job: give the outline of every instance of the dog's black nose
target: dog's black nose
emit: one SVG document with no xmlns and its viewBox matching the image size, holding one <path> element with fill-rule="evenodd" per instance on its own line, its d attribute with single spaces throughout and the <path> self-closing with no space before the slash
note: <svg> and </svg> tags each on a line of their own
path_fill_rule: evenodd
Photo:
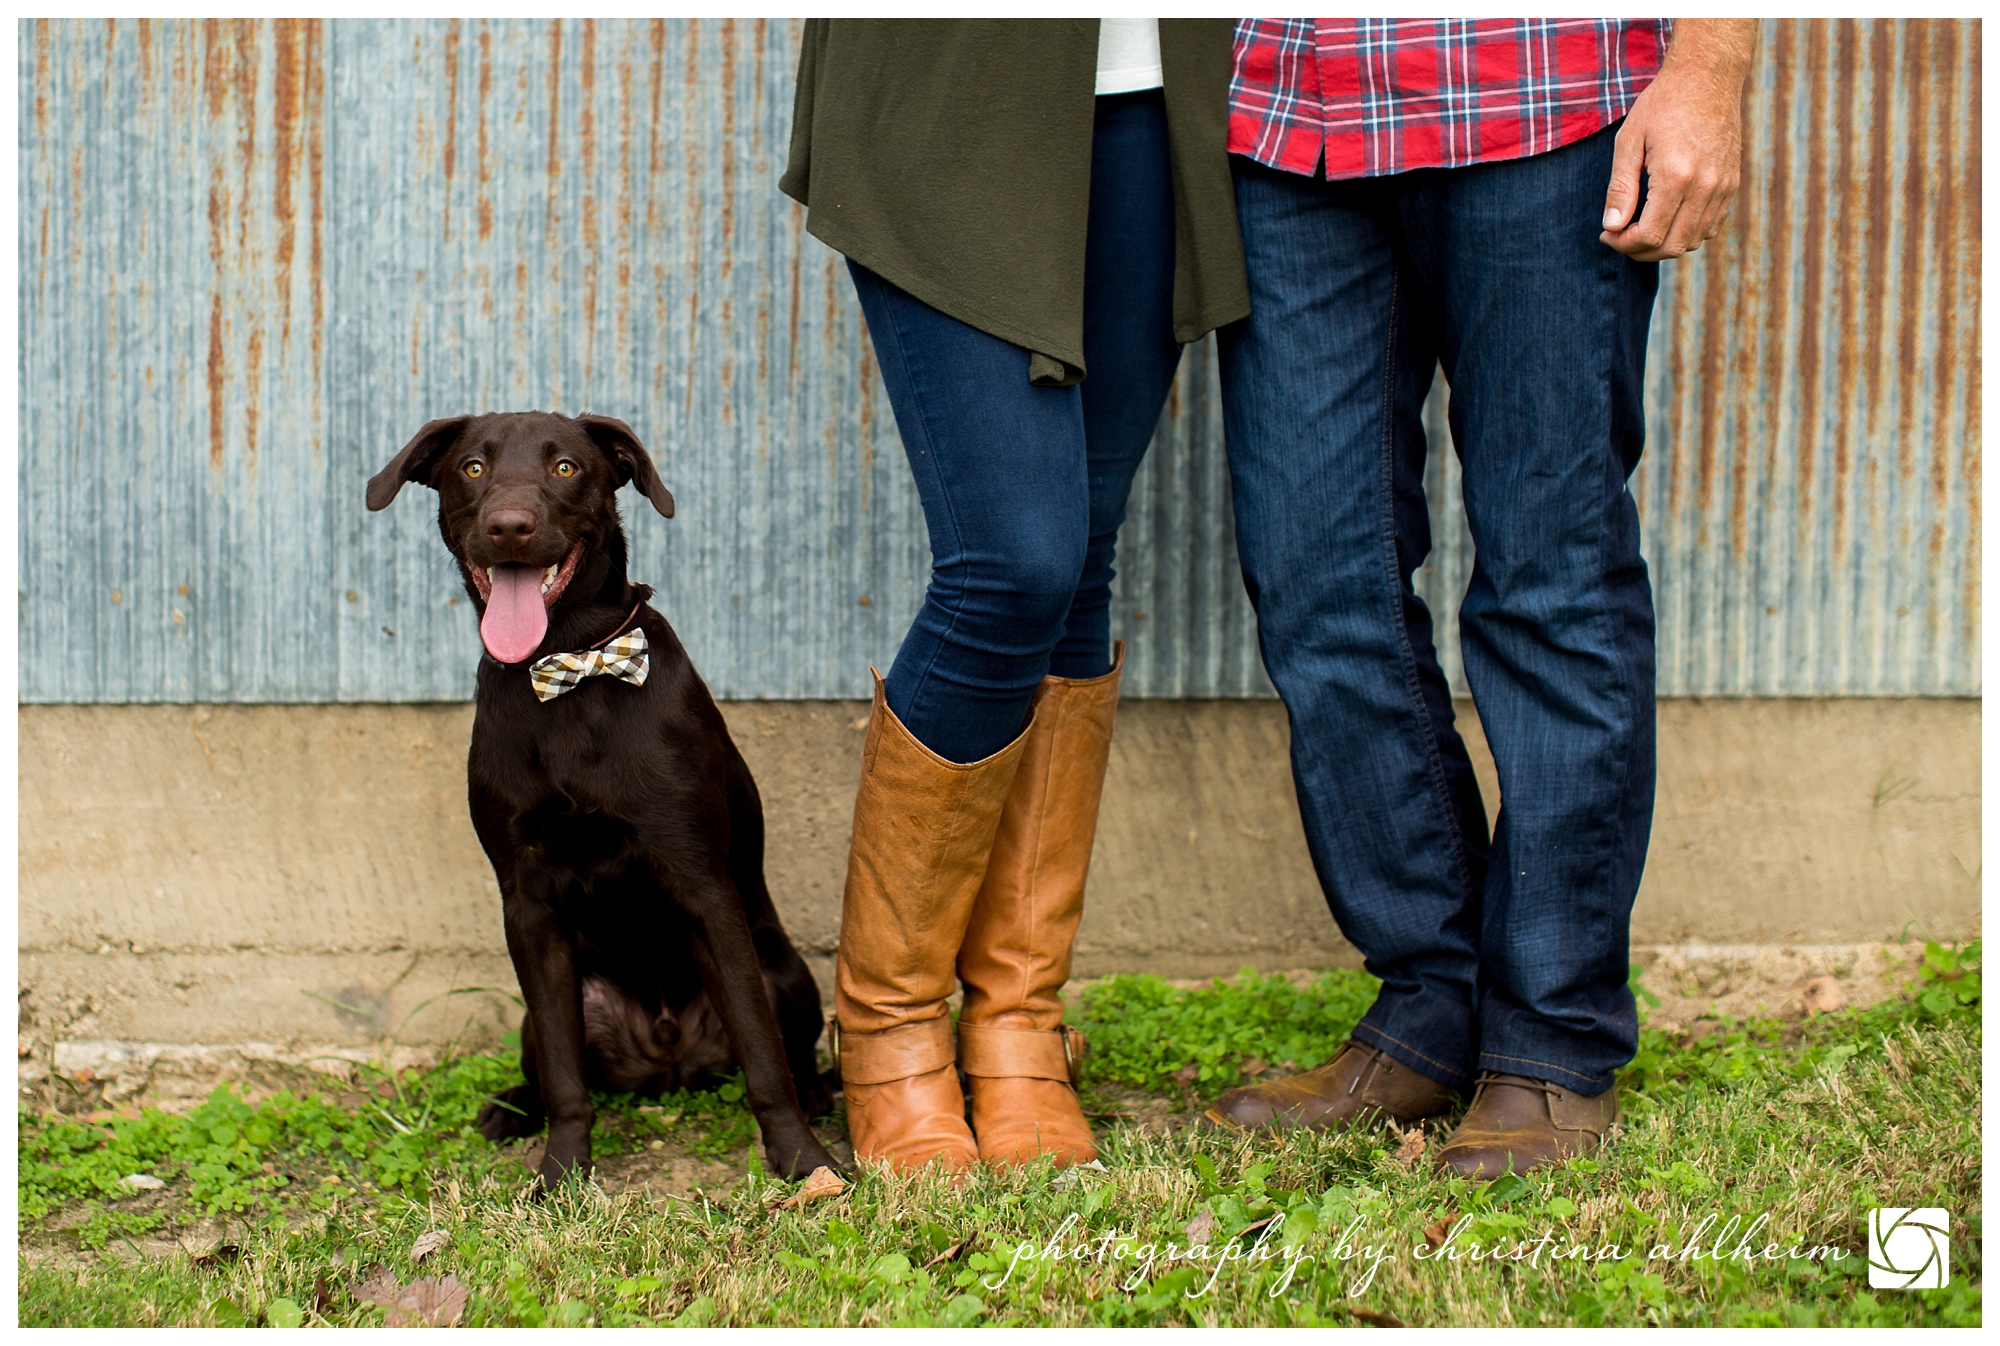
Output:
<svg viewBox="0 0 2000 1346">
<path fill-rule="evenodd" d="M 486 529 L 489 538 L 496 546 L 516 545 L 528 542 L 534 535 L 536 528 L 536 518 L 532 511 L 520 508 L 499 508 L 488 515 Z"/>
</svg>

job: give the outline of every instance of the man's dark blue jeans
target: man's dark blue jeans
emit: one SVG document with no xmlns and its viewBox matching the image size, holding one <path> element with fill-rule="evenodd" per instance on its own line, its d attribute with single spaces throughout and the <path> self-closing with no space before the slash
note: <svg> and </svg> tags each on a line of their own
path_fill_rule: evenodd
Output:
<svg viewBox="0 0 2000 1346">
<path fill-rule="evenodd" d="M 1655 771 L 1654 616 L 1629 479 L 1641 455 L 1643 358 L 1658 272 L 1598 242 L 1615 126 L 1555 152 L 1510 161 L 1330 183 L 1234 160 L 1253 312 L 1221 336 L 1221 370 L 1239 549 L 1266 666 L 1290 713 L 1294 775 L 1314 863 L 1337 922 L 1384 985 L 1353 1036 L 1445 1085 L 1465 1089 L 1480 1070 L 1542 1078 L 1588 1096 L 1604 1092 L 1636 1050 L 1636 1013 L 1627 985 L 1629 920 L 1650 833 Z M 1490 845 L 1479 793 L 1411 576 L 1430 550 L 1420 409 L 1440 362 L 1450 387 L 1449 418 L 1477 560 L 1459 616 L 1465 674 L 1498 768 L 1502 806 Z"/>
<path fill-rule="evenodd" d="M 1109 608 L 1115 544 L 1134 474 L 1150 442 L 1180 357 L 1172 313 L 1176 236 L 1164 97 L 1158 89 L 1096 99 L 1083 310 L 1086 378 L 1078 385 L 1042 388 L 1028 382 L 1029 353 L 932 308 L 859 264 L 849 263 L 926 518 L 934 568 L 925 599 L 884 682 L 888 705 L 921 743 L 952 762 L 976 762 L 1010 743 L 1023 727 L 1035 690 L 1045 675 L 1088 679 L 1110 671 Z"/>
</svg>

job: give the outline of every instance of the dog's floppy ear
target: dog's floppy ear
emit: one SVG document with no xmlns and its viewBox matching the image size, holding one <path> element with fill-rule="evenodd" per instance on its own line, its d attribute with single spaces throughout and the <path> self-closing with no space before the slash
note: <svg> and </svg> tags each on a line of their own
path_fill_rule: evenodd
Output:
<svg viewBox="0 0 2000 1346">
<path fill-rule="evenodd" d="M 611 417 L 582 413 L 576 419 L 593 441 L 614 462 L 618 485 L 635 484 L 663 517 L 673 518 L 675 508 L 673 497 L 660 478 L 650 456 L 628 424 Z"/>
<path fill-rule="evenodd" d="M 471 417 L 460 416 L 430 421 L 417 434 L 367 485 L 366 503 L 369 511 L 378 511 L 388 507 L 406 482 L 418 479 L 429 485 L 432 469 L 438 457 L 455 443 Z"/>
</svg>

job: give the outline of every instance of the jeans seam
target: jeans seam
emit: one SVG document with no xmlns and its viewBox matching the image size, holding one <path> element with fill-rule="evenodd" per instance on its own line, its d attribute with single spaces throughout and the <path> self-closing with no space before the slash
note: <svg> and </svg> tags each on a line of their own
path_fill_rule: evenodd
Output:
<svg viewBox="0 0 2000 1346">
<path fill-rule="evenodd" d="M 1621 744 L 1617 790 L 1613 797 L 1617 808 L 1605 826 L 1606 836 L 1599 871 L 1600 890 L 1609 898 L 1619 878 L 1619 818 L 1630 798 L 1633 780 L 1633 752 L 1629 734 Z M 1629 628 L 1610 600 L 1608 580 L 1616 530 L 1608 514 L 1616 512 L 1619 500 L 1629 487 L 1621 483 L 1620 495 L 1607 502 L 1608 510 L 1601 512 L 1597 586 L 1612 614 L 1613 636 L 1623 637 Z M 1598 346 L 1601 351 L 1621 350 L 1614 339 L 1619 327 L 1619 297 L 1622 290 L 1622 268 L 1631 265 L 1623 255 L 1606 248 L 1605 273 L 1611 293 L 1603 309 L 1606 331 Z M 1602 372 L 1605 420 L 1602 439 L 1608 470 L 1615 461 L 1612 431 L 1615 417 L 1612 359 L 1606 359 Z M 1624 641 L 1614 638 L 1611 643 L 1622 700 L 1629 714 L 1645 691 L 1636 685 L 1621 647 Z"/>
<path fill-rule="evenodd" d="M 1356 1028 L 1365 1028 L 1387 1041 L 1396 1045 L 1425 1061 L 1454 1076 L 1463 1077 L 1467 1072 L 1456 1069 L 1436 1060 L 1425 1053 L 1389 1034 L 1375 1025 L 1363 1023 Z"/>
<path fill-rule="evenodd" d="M 1399 560 L 1396 544 L 1394 475 L 1396 356 L 1401 310 L 1401 270 L 1392 273 L 1389 327 L 1384 352 L 1381 453 L 1384 508 L 1383 533 L 1395 634 L 1403 683 L 1412 705 L 1424 751 L 1430 795 L 1450 840 L 1453 861 L 1465 901 L 1473 897 L 1471 871 L 1465 856 L 1464 844 L 1450 800 L 1435 730 L 1429 714 L 1404 613 Z"/>
<path fill-rule="evenodd" d="M 1481 1051 L 1481 1057 L 1532 1065 L 1559 1072 L 1577 1079 L 1595 1083 L 1604 1077 L 1575 1071 L 1566 1067 L 1532 1058 L 1528 1058 L 1487 1051 Z"/>
</svg>

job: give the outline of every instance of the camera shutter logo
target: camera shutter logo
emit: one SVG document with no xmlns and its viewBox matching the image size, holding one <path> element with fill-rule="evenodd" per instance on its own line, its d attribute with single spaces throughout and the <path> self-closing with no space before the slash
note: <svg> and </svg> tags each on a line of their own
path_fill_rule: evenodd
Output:
<svg viewBox="0 0 2000 1346">
<path fill-rule="evenodd" d="M 1948 1233 L 1949 1215 L 1942 1208 L 1877 1208 L 1871 1211 L 1869 1223 L 1869 1284 L 1874 1289 L 1941 1289 L 1949 1284 Z"/>
</svg>

